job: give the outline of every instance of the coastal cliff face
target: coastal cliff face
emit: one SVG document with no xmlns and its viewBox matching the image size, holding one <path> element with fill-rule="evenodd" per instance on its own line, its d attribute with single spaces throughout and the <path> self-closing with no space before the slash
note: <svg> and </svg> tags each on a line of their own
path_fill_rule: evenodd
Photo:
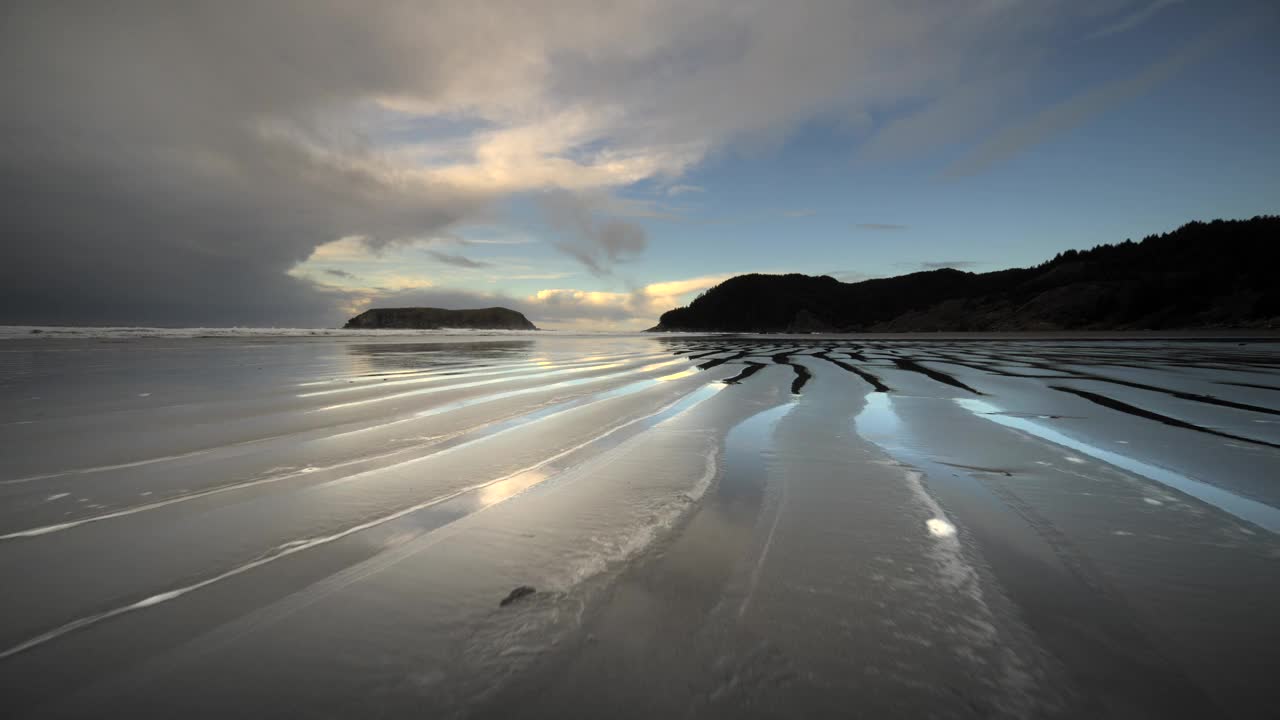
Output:
<svg viewBox="0 0 1280 720">
<path fill-rule="evenodd" d="M 734 277 L 705 292 L 688 306 L 666 312 L 652 331 L 811 332 L 914 332 L 953 331 L 1158 330 L 1218 328 L 1266 328 L 1280 326 L 1280 285 L 1274 274 L 1280 263 L 1280 216 L 1261 216 L 1249 220 L 1193 222 L 1167 234 L 1079 251 L 1071 249 L 1038 266 L 975 274 L 951 268 L 847 284 L 827 276 L 753 274 Z"/>
<path fill-rule="evenodd" d="M 507 308 L 499 307 L 476 309 L 452 310 L 437 308 L 409 307 L 405 308 L 376 308 L 368 310 L 352 318 L 345 324 L 344 329 L 491 329 L 538 330 L 523 314 Z"/>
</svg>

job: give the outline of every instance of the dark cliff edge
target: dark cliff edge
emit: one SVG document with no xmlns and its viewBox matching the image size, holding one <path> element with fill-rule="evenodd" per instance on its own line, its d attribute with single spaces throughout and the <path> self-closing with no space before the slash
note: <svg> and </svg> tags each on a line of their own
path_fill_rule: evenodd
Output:
<svg viewBox="0 0 1280 720">
<path fill-rule="evenodd" d="M 495 329 L 538 330 L 522 313 L 502 307 L 456 310 L 420 307 L 403 308 L 377 308 L 368 310 L 352 318 L 344 325 L 344 329 Z"/>
<path fill-rule="evenodd" d="M 1260 216 L 1247 220 L 1191 222 L 1170 233 L 1081 251 L 1069 250 L 1038 266 L 980 273 L 946 269 L 846 284 L 828 276 L 750 274 L 734 277 L 704 292 L 689 305 L 666 312 L 652 331 L 770 332 L 900 332 L 967 331 L 1149 330 L 1280 327 L 1280 216 Z"/>
</svg>

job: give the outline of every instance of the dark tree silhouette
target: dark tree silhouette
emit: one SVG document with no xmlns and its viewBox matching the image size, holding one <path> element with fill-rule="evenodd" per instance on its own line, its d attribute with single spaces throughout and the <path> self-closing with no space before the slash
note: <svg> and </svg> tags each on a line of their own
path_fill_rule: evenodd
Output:
<svg viewBox="0 0 1280 720">
<path fill-rule="evenodd" d="M 753 274 L 734 277 L 699 295 L 690 305 L 664 313 L 656 330 L 690 330 L 747 332 L 1116 329 L 1158 329 L 1224 327 L 1274 327 L 1280 320 L 1280 283 L 1275 276 L 1280 253 L 1280 216 L 1260 216 L 1247 220 L 1191 222 L 1169 233 L 1083 250 L 1068 250 L 1037 266 L 978 274 L 946 269 L 846 284 L 827 276 Z"/>
</svg>

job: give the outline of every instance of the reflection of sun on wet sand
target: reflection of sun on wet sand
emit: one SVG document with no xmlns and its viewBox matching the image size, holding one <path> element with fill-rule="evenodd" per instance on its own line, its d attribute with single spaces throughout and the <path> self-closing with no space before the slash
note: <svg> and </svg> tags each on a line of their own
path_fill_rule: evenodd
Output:
<svg viewBox="0 0 1280 720">
<path fill-rule="evenodd" d="M 0 569 L 30 590 L 0 597 L 0 675 L 11 707 L 73 716 L 148 712 L 234 714 L 249 695 L 263 712 L 359 714 L 374 697 L 381 712 L 541 717 L 551 715 L 837 716 L 856 708 L 870 716 L 1259 716 L 1274 700 L 1268 668 L 1280 661 L 1272 604 L 1280 595 L 1280 486 L 1278 347 L 1275 343 L 810 337 L 441 337 L 437 338 L 195 340 L 133 340 L 97 357 L 86 340 L 8 341 L 10 350 L 64 354 L 65 363 L 95 362 L 93 374 L 30 374 L 1 385 L 6 448 L 0 463 Z"/>
</svg>

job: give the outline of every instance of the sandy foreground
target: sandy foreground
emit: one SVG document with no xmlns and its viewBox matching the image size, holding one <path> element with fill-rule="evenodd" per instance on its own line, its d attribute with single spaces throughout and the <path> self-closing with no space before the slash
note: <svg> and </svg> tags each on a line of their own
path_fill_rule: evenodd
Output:
<svg viewBox="0 0 1280 720">
<path fill-rule="evenodd" d="M 1280 407 L 1280 343 L 1275 339 L 1156 340 L 562 336 L 547 333 L 461 336 L 21 337 L 0 341 L 0 691 L 9 717 L 1273 717 L 1280 700 Z M 535 592 L 500 603 L 521 585 Z"/>
</svg>

